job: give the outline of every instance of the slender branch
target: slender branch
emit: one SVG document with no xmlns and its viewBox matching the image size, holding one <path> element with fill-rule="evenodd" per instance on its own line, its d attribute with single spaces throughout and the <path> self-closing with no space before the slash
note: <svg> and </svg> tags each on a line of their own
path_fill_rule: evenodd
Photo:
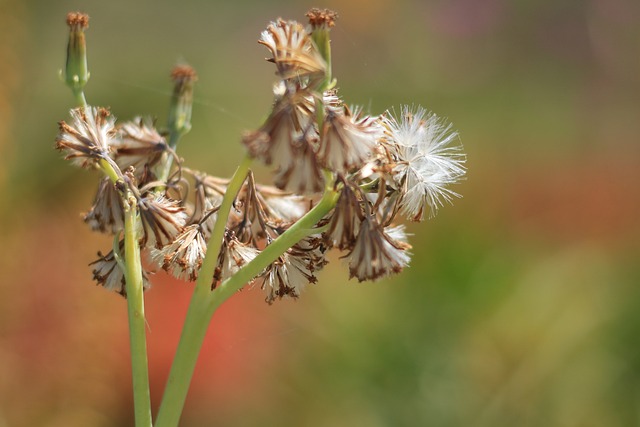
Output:
<svg viewBox="0 0 640 427">
<path fill-rule="evenodd" d="M 205 287 L 209 291 L 217 262 L 221 249 L 226 228 L 227 221 L 236 196 L 243 184 L 248 173 L 252 160 L 249 156 L 246 156 L 238 167 L 229 183 L 218 211 L 218 215 L 207 246 L 207 251 L 201 268 L 198 274 L 198 279 L 196 283 L 196 287 Z"/>
<path fill-rule="evenodd" d="M 142 271 L 140 252 L 136 231 L 137 209 L 136 201 L 128 189 L 122 196 L 125 211 L 124 226 L 124 237 L 125 243 L 124 266 L 122 266 L 122 257 L 114 251 L 119 264 L 124 271 L 126 286 L 132 371 L 135 423 L 136 427 L 151 427 L 152 423 L 149 384 L 144 307 Z M 101 159 L 99 165 L 104 174 L 115 184 L 121 177 L 115 167 L 106 159 Z M 77 104 L 84 108 L 88 106 L 82 89 L 72 90 Z"/>
<path fill-rule="evenodd" d="M 165 162 L 162 165 L 158 174 L 159 180 L 163 182 L 166 182 L 169 176 L 170 171 L 173 164 L 174 157 L 170 153 L 166 153 L 167 157 Z M 169 133 L 169 138 L 168 145 L 174 151 L 176 147 L 179 140 L 182 135 L 183 134 L 174 129 L 171 129 Z"/>
<path fill-rule="evenodd" d="M 140 252 L 136 230 L 137 211 L 135 198 L 127 191 L 127 199 L 125 205 L 125 255 L 125 262 L 126 266 L 125 273 L 129 324 L 130 346 L 132 368 L 135 423 L 136 427 L 152 427 L 146 340 L 142 271 L 141 267 Z"/>
</svg>

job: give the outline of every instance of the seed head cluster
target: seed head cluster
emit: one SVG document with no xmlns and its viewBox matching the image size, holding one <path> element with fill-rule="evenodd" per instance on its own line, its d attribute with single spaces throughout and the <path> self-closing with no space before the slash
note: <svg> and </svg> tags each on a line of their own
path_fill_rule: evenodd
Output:
<svg viewBox="0 0 640 427">
<path fill-rule="evenodd" d="M 400 215 L 417 222 L 435 214 L 441 206 L 459 196 L 450 187 L 465 175 L 465 158 L 456 133 L 444 121 L 420 107 L 406 106 L 377 115 L 366 114 L 362 108 L 349 106 L 340 96 L 331 72 L 328 46 L 318 46 L 328 35 L 338 16 L 333 11 L 314 9 L 308 13 L 309 25 L 278 19 L 263 31 L 258 42 L 266 47 L 277 77 L 272 108 L 263 124 L 241 136 L 249 155 L 274 169 L 274 187 L 257 184 L 250 171 L 232 205 L 211 285 L 212 290 L 244 267 L 317 204 L 323 191 L 338 191 L 334 208 L 303 238 L 251 280 L 265 291 L 268 304 L 286 297 L 297 298 L 308 283 L 317 283 L 317 274 L 327 263 L 326 253 L 333 248 L 343 252 L 350 275 L 359 281 L 374 280 L 402 270 L 410 262 L 410 248 L 404 226 L 395 224 Z M 93 205 L 83 218 L 93 230 L 117 236 L 113 250 L 91 264 L 95 281 L 106 288 L 125 295 L 125 280 L 119 260 L 124 256 L 123 234 L 126 194 L 134 198 L 139 223 L 138 238 L 151 270 L 163 269 L 180 280 L 196 281 L 230 181 L 187 168 L 176 154 L 170 136 L 173 129 L 182 135 L 190 129 L 192 87 L 197 78 L 192 68 L 181 64 L 172 73 L 177 108 L 172 110 L 169 131 L 158 130 L 153 120 L 139 117 L 119 124 L 107 110 L 88 106 L 72 110 L 70 123 L 60 121 L 56 147 L 78 167 L 104 169 L 107 164 L 116 174 L 100 180 Z"/>
</svg>

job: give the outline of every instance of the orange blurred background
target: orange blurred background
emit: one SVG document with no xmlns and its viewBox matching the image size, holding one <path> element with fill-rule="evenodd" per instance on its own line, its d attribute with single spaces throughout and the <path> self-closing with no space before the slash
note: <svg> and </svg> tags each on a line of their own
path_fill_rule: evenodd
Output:
<svg viewBox="0 0 640 427">
<path fill-rule="evenodd" d="M 190 167 L 228 177 L 244 154 L 238 135 L 259 125 L 270 107 L 274 68 L 263 60 L 268 52 L 255 42 L 270 20 L 280 17 L 300 20 L 311 5 L 336 9 L 341 17 L 333 33 L 334 72 L 345 100 L 378 112 L 405 104 L 420 104 L 453 122 L 468 153 L 468 178 L 455 189 L 464 196 L 431 220 L 410 226 L 414 253 L 411 267 L 398 276 L 375 283 L 354 283 L 337 257 L 298 301 L 284 301 L 268 307 L 260 290 L 244 290 L 215 314 L 197 369 L 181 426 L 265 426 L 640 426 L 640 219 L 640 4 L 637 0 L 531 1 L 518 0 L 328 1 L 324 4 L 288 1 L 257 2 L 81 1 L 4 0 L 0 21 L 0 215 L 4 225 L 0 232 L 0 426 L 122 426 L 133 425 L 125 300 L 94 285 L 87 264 L 111 245 L 110 238 L 90 233 L 79 218 L 90 205 L 98 176 L 66 165 L 53 148 L 57 121 L 66 118 L 74 100 L 57 75 L 65 60 L 67 10 L 82 10 L 91 16 L 88 39 L 91 76 L 86 92 L 89 103 L 109 107 L 122 120 L 144 113 L 165 121 L 170 93 L 169 71 L 176 61 L 185 60 L 199 72 L 192 132 L 182 140 L 179 153 Z M 158 406 L 192 288 L 159 273 L 146 295 L 152 400 Z M 261 182 L 271 179 L 267 169 L 257 168 Z"/>
</svg>

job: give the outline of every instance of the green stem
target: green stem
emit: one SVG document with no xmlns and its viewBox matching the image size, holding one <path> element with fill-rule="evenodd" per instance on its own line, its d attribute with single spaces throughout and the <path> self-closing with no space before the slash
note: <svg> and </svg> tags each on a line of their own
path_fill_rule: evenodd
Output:
<svg viewBox="0 0 640 427">
<path fill-rule="evenodd" d="M 211 283 L 218 260 L 222 245 L 226 229 L 227 221 L 236 196 L 243 184 L 249 171 L 252 160 L 249 156 L 246 156 L 236 170 L 228 185 L 217 214 L 218 215 L 207 246 L 207 251 L 201 267 L 198 273 L 198 279 L 195 286 L 205 288 L 209 291 L 211 288 Z"/>
<path fill-rule="evenodd" d="M 132 368 L 135 423 L 137 427 L 152 427 L 147 355 L 143 289 L 143 285 L 140 250 L 136 233 L 136 216 L 137 212 L 135 199 L 127 190 L 127 199 L 125 205 L 125 228 L 124 232 L 125 246 L 125 261 L 126 267 L 125 271 L 130 341 L 130 348 Z"/>
<path fill-rule="evenodd" d="M 185 320 L 182 333 L 168 379 L 156 422 L 156 427 L 177 426 L 180 418 L 199 352 L 203 342 L 211 317 L 208 311 L 208 306 L 212 296 L 211 283 L 221 248 L 231 207 L 248 173 L 252 159 L 247 156 L 238 167 L 230 181 L 218 212 L 218 216 L 208 243 L 207 251 L 198 275 L 194 291 Z"/>
<path fill-rule="evenodd" d="M 152 422 L 146 340 L 146 323 L 144 313 L 143 283 L 140 250 L 136 231 L 137 211 L 136 200 L 128 189 L 123 196 L 124 216 L 124 232 L 125 248 L 124 271 L 126 286 L 132 373 L 135 425 L 137 427 L 152 427 Z M 115 167 L 105 159 L 101 159 L 99 165 L 103 172 L 115 184 L 121 177 Z M 73 92 L 77 105 L 86 109 L 87 104 L 83 89 L 74 87 Z M 121 256 L 118 263 L 122 263 Z"/>
<path fill-rule="evenodd" d="M 77 104 L 81 107 L 86 108 L 87 104 L 86 99 L 84 93 L 82 89 L 74 89 L 73 92 Z"/>
<path fill-rule="evenodd" d="M 166 182 L 169 176 L 173 162 L 174 158 L 168 152 L 167 155 L 166 161 L 162 164 L 161 169 L 158 174 L 159 180 L 163 182 Z M 173 150 L 175 150 L 178 142 L 182 134 L 176 130 L 172 129 L 169 134 L 169 147 Z"/>
</svg>

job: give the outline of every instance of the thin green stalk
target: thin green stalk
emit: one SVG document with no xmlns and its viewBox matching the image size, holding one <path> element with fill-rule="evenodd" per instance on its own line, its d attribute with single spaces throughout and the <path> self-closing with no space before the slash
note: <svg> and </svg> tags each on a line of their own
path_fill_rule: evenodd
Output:
<svg viewBox="0 0 640 427">
<path fill-rule="evenodd" d="M 162 165 L 161 169 L 158 174 L 159 180 L 163 182 L 166 182 L 169 176 L 173 162 L 174 159 L 173 156 L 166 153 L 167 157 L 165 162 Z M 180 138 L 182 134 L 177 131 L 172 129 L 169 134 L 169 147 L 174 151 Z"/>
<path fill-rule="evenodd" d="M 135 423 L 136 427 L 152 427 L 150 398 L 146 340 L 142 272 L 140 256 L 140 250 L 136 233 L 136 218 L 137 212 L 135 198 L 129 197 L 125 204 L 125 255 L 125 262 L 126 266 L 125 273 L 129 324 L 130 346 L 132 369 Z"/>
<path fill-rule="evenodd" d="M 144 313 L 143 283 L 140 250 L 136 231 L 137 211 L 136 201 L 128 188 L 122 196 L 124 208 L 124 239 L 125 243 L 124 266 L 124 271 L 126 286 L 132 370 L 135 427 L 151 427 L 152 423 L 146 341 L 146 325 Z M 86 69 L 86 56 L 83 31 L 77 31 L 75 35 L 79 37 L 76 48 L 81 49 L 77 52 L 78 58 L 71 58 L 80 61 L 81 73 L 84 77 L 82 84 L 72 85 L 71 87 L 77 106 L 87 109 L 87 102 L 82 88 L 88 77 Z M 114 184 L 122 177 L 116 167 L 106 159 L 101 159 L 98 165 Z M 122 259 L 118 253 L 118 263 L 122 264 Z M 68 57 L 67 72 L 69 67 L 69 59 Z"/>
<path fill-rule="evenodd" d="M 135 427 L 151 427 L 152 423 L 147 354 L 142 273 L 140 250 L 136 233 L 136 218 L 137 212 L 135 199 L 128 189 L 123 197 L 123 205 L 125 209 L 124 228 L 125 251 L 124 258 L 124 271 L 126 286 L 132 374 L 134 406 Z M 99 163 L 103 172 L 114 184 L 121 178 L 114 166 L 103 158 Z M 78 104 L 83 107 L 87 106 L 83 91 L 73 91 Z M 123 261 L 120 257 L 119 263 Z"/>
<path fill-rule="evenodd" d="M 207 251 L 201 268 L 198 274 L 198 279 L 196 283 L 196 287 L 204 287 L 210 291 L 211 284 L 218 258 L 220 253 L 229 214 L 236 196 L 243 184 L 249 171 L 252 161 L 252 157 L 246 156 L 236 170 L 228 185 L 224 196 L 218 211 L 218 215 L 207 247 Z"/>
<path fill-rule="evenodd" d="M 73 90 L 74 96 L 78 105 L 84 108 L 86 108 L 87 104 L 85 96 L 83 91 L 81 90 Z"/>
<path fill-rule="evenodd" d="M 233 202 L 243 183 L 248 173 L 252 159 L 247 156 L 237 169 L 229 183 L 218 212 L 218 216 L 208 244 L 207 251 L 201 267 L 186 317 L 182 333 L 167 382 L 156 422 L 156 427 L 177 426 L 179 421 L 198 356 L 211 318 L 207 308 L 212 295 L 211 284 L 224 236 L 227 221 Z"/>
</svg>

